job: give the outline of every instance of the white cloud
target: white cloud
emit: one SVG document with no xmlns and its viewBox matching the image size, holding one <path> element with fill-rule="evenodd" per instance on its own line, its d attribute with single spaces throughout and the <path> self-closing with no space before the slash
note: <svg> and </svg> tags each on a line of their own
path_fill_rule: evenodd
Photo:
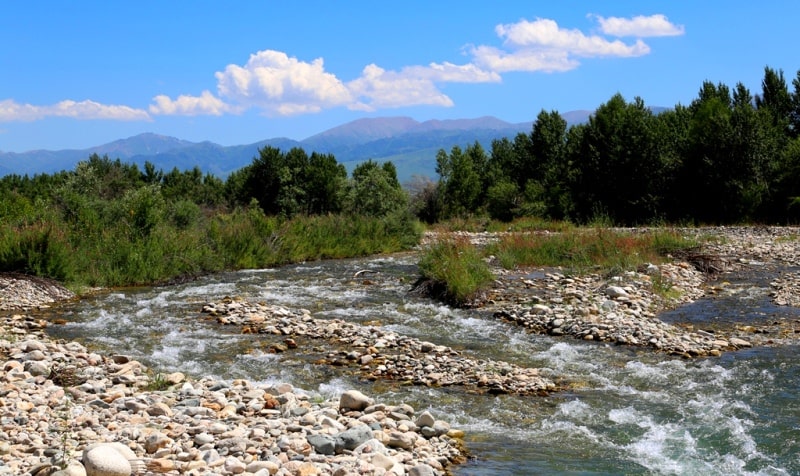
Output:
<svg viewBox="0 0 800 476">
<path fill-rule="evenodd" d="M 524 49 L 512 52 L 508 52 L 489 46 L 473 47 L 470 52 L 477 63 L 497 72 L 525 71 L 530 72 L 540 71 L 545 72 L 564 72 L 575 68 L 580 64 L 563 51 L 551 51 L 531 49 Z"/>
<path fill-rule="evenodd" d="M 594 35 L 588 36 L 579 30 L 561 28 L 554 20 L 546 19 L 537 19 L 533 21 L 522 20 L 514 24 L 498 25 L 495 30 L 498 36 L 505 39 L 504 43 L 514 49 L 542 51 L 553 51 L 585 57 L 600 57 L 604 56 L 621 57 L 628 57 L 639 56 L 649 53 L 649 47 L 641 41 L 629 45 L 619 40 L 610 41 L 603 37 Z"/>
<path fill-rule="evenodd" d="M 449 107 L 453 105 L 453 101 L 437 89 L 433 81 L 418 74 L 409 74 L 408 69 L 401 72 L 387 71 L 372 63 L 363 69 L 361 77 L 348 83 L 347 87 L 359 101 L 350 105 L 351 109 L 372 110 L 379 108 L 390 108 L 417 105 L 431 105 Z"/>
<path fill-rule="evenodd" d="M 649 16 L 638 16 L 631 18 L 627 18 L 611 17 L 607 18 L 600 16 L 596 17 L 604 34 L 620 37 L 626 36 L 643 38 L 644 37 L 677 36 L 685 34 L 685 29 L 683 25 L 676 25 L 670 22 L 666 16 L 662 14 L 656 14 Z"/>
<path fill-rule="evenodd" d="M 492 71 L 501 73 L 514 71 L 535 72 L 562 72 L 574 69 L 580 65 L 578 58 L 626 57 L 639 57 L 650 53 L 650 47 L 640 38 L 629 44 L 618 39 L 611 39 L 598 35 L 588 35 L 577 29 L 568 29 L 560 27 L 555 20 L 538 18 L 532 21 L 523 19 L 515 23 L 496 25 L 495 32 L 503 41 L 502 48 L 484 45 L 468 48 L 475 64 Z M 631 19 L 595 17 L 601 22 L 601 28 L 606 35 L 612 32 L 634 31 L 650 34 L 641 36 L 653 36 L 658 32 L 662 35 L 669 31 L 683 31 L 682 27 L 675 27 L 662 15 L 654 15 L 650 17 L 636 17 Z"/>
<path fill-rule="evenodd" d="M 267 112 L 285 115 L 314 112 L 327 108 L 351 104 L 353 100 L 351 93 L 336 76 L 324 70 L 323 60 L 319 57 L 310 63 L 291 58 L 283 52 L 271 50 L 264 50 L 252 55 L 244 66 L 231 64 L 226 67 L 224 71 L 216 73 L 219 95 L 245 108 L 254 106 L 263 109 Z"/>
<path fill-rule="evenodd" d="M 231 108 L 213 94 L 206 90 L 199 96 L 181 95 L 175 101 L 165 95 L 159 95 L 153 98 L 155 103 L 148 108 L 152 114 L 193 116 L 198 115 L 214 115 L 219 116 L 226 112 L 228 112 Z"/>
<path fill-rule="evenodd" d="M 121 105 L 107 105 L 88 100 L 81 101 L 65 100 L 54 105 L 44 106 L 39 106 L 28 104 L 21 104 L 10 99 L 0 101 L 0 121 L 8 122 L 13 121 L 33 121 L 51 117 L 66 117 L 85 120 L 97 119 L 131 121 L 142 120 L 150 120 L 150 117 L 146 111 Z"/>
<path fill-rule="evenodd" d="M 438 89 L 437 83 L 450 82 L 474 83 L 481 82 L 498 82 L 502 79 L 496 72 L 484 70 L 473 64 L 459 65 L 447 62 L 431 63 L 427 66 L 410 66 L 397 71 L 388 71 L 374 64 L 365 66 L 360 77 L 348 82 L 341 81 L 336 75 L 325 71 L 323 59 L 318 58 L 310 62 L 305 62 L 279 51 L 265 50 L 252 54 L 245 65 L 230 64 L 222 72 L 216 72 L 218 95 L 241 110 L 255 107 L 274 115 L 292 115 L 317 112 L 334 107 L 345 107 L 356 110 L 370 110 L 418 105 L 452 106 L 453 101 Z M 165 108 L 158 110 L 166 112 Z"/>
<path fill-rule="evenodd" d="M 515 23 L 496 25 L 495 30 L 501 45 L 466 46 L 465 51 L 471 61 L 461 65 L 446 62 L 431 62 L 426 65 L 413 65 L 394 70 L 386 70 L 376 64 L 368 64 L 356 79 L 344 80 L 327 71 L 322 58 L 304 61 L 280 51 L 267 49 L 252 54 L 244 65 L 230 64 L 216 74 L 216 94 L 206 90 L 199 95 L 183 94 L 174 99 L 164 94 L 153 96 L 149 111 L 118 105 L 106 105 L 88 100 L 78 102 L 68 100 L 49 106 L 19 104 L 12 100 L 0 101 L 0 121 L 31 121 L 49 117 L 69 117 L 81 119 L 150 120 L 150 115 L 220 115 L 258 109 L 266 114 L 283 116 L 313 113 L 342 106 L 354 110 L 371 110 L 422 105 L 450 107 L 454 101 L 440 90 L 441 85 L 447 83 L 489 83 L 502 81 L 501 73 L 510 72 L 565 72 L 579 67 L 581 58 L 635 57 L 650 54 L 650 48 L 641 38 L 684 34 L 684 28 L 670 22 L 663 14 L 628 18 L 589 16 L 598 22 L 600 34 L 587 34 L 578 29 L 561 28 L 555 20 L 538 18 L 531 21 L 523 19 Z M 617 37 L 634 37 L 632 41 L 623 41 Z"/>
<path fill-rule="evenodd" d="M 405 77 L 421 78 L 436 82 L 480 83 L 487 82 L 501 82 L 501 77 L 497 72 L 483 70 L 474 64 L 456 65 L 448 62 L 440 63 L 431 63 L 427 66 L 412 66 L 403 68 L 400 74 Z"/>
</svg>

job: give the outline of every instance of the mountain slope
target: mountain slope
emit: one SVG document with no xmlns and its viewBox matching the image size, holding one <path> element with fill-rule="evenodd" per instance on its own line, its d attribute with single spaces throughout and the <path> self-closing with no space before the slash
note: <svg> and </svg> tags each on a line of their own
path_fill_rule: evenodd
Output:
<svg viewBox="0 0 800 476">
<path fill-rule="evenodd" d="M 230 173 L 251 163 L 262 147 L 269 145 L 286 151 L 294 147 L 301 147 L 309 152 L 331 153 L 350 170 L 360 162 L 370 159 L 380 161 L 392 160 L 397 167 L 400 180 L 407 181 L 413 174 L 435 176 L 435 155 L 440 148 L 448 151 L 455 145 L 463 148 L 477 141 L 489 152 L 492 140 L 507 137 L 512 139 L 520 132 L 529 133 L 533 122 L 512 124 L 489 116 L 473 119 L 431 120 L 420 122 L 408 117 L 392 117 L 360 119 L 330 129 L 298 142 L 287 138 L 274 138 L 247 145 L 223 146 L 210 142 L 196 143 L 158 134 L 146 133 L 87 149 L 51 151 L 39 150 L 20 153 L 0 152 L 0 175 L 50 173 L 74 169 L 77 163 L 95 153 L 143 166 L 147 160 L 166 172 L 175 168 L 182 170 L 198 167 L 205 173 L 211 173 L 224 178 Z M 585 122 L 589 115 L 589 111 L 575 111 L 563 115 L 569 123 Z"/>
</svg>

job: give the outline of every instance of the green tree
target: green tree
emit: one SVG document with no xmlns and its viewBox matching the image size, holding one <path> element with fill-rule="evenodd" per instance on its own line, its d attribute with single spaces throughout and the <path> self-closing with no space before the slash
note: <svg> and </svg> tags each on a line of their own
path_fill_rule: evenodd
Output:
<svg viewBox="0 0 800 476">
<path fill-rule="evenodd" d="M 374 217 L 381 217 L 407 209 L 407 195 L 400 185 L 396 175 L 396 169 L 390 161 L 380 165 L 371 159 L 356 166 L 353 172 L 347 197 L 347 210 L 352 214 Z"/>
<path fill-rule="evenodd" d="M 323 154 L 312 152 L 303 179 L 303 185 L 306 191 L 306 214 L 317 214 L 336 213 L 341 211 L 343 191 L 347 177 L 347 172 L 344 165 L 338 163 L 334 156 L 330 154 Z"/>
<path fill-rule="evenodd" d="M 442 194 L 443 204 L 445 216 L 464 216 L 476 213 L 482 204 L 481 200 L 484 189 L 484 173 L 488 159 L 483 149 L 477 141 L 464 151 L 458 146 L 454 146 L 448 155 L 442 148 L 437 154 L 437 164 L 436 171 L 439 176 L 439 188 Z"/>
<path fill-rule="evenodd" d="M 579 164 L 581 172 L 579 185 L 580 195 L 579 211 L 584 219 L 591 219 L 600 214 L 605 214 L 615 222 L 629 224 L 647 222 L 657 215 L 661 191 L 654 188 L 655 178 L 663 173 L 653 135 L 653 114 L 639 97 L 628 104 L 620 94 L 616 94 L 607 102 L 599 107 L 590 118 L 580 147 Z"/>
<path fill-rule="evenodd" d="M 762 81 L 762 93 L 754 98 L 757 109 L 764 109 L 768 111 L 774 126 L 778 127 L 788 133 L 791 131 L 791 121 L 793 109 L 793 102 L 782 70 L 777 71 L 769 67 L 765 67 L 764 77 Z"/>
</svg>

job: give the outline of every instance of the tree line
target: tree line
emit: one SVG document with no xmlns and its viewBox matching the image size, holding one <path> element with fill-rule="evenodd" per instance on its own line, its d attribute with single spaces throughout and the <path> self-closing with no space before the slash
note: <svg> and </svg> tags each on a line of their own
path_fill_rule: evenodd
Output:
<svg viewBox="0 0 800 476">
<path fill-rule="evenodd" d="M 760 94 L 754 95 L 740 82 L 732 89 L 721 83 L 704 82 L 696 100 L 655 114 L 639 97 L 629 103 L 618 93 L 596 109 L 587 123 L 569 127 L 557 111 L 540 111 L 530 133 L 493 141 L 488 152 L 478 143 L 439 151 L 436 158 L 439 180 L 435 183 L 416 180 L 418 215 L 430 223 L 447 218 L 486 214 L 495 219 L 508 221 L 525 215 L 583 223 L 600 219 L 619 225 L 661 223 L 709 224 L 752 223 L 797 223 L 800 211 L 800 71 L 793 80 L 791 92 L 782 72 L 766 66 Z"/>
<path fill-rule="evenodd" d="M 256 268 L 314 259 L 351 257 L 407 249 L 418 243 L 421 231 L 419 223 L 408 210 L 406 194 L 398 181 L 393 164 L 368 161 L 358 165 L 349 177 L 344 167 L 330 155 L 312 153 L 296 148 L 286 152 L 265 146 L 251 164 L 222 179 L 196 168 L 163 172 L 147 161 L 143 168 L 95 154 L 80 162 L 73 171 L 27 176 L 11 175 L 0 178 L 0 271 L 16 271 L 54 278 L 74 285 L 107 286 L 156 282 L 228 269 Z"/>
<path fill-rule="evenodd" d="M 615 225 L 772 223 L 795 224 L 800 220 L 800 71 L 792 81 L 791 91 L 782 72 L 766 66 L 760 93 L 754 95 L 740 83 L 734 88 L 705 81 L 692 103 L 655 113 L 638 97 L 630 103 L 618 93 L 596 109 L 587 123 L 569 126 L 557 111 L 540 111 L 530 132 L 492 141 L 489 152 L 478 142 L 436 153 L 437 179 L 419 178 L 402 187 L 393 163 L 367 160 L 350 172 L 331 155 L 295 148 L 285 151 L 272 147 L 261 148 L 251 163 L 224 179 L 195 169 L 164 171 L 147 162 L 141 167 L 94 154 L 73 170 L 30 176 L 10 175 L 0 178 L 0 271 L 21 271 L 95 285 L 153 282 L 184 274 L 273 265 L 298 260 L 351 256 L 405 249 L 419 242 L 421 221 L 432 223 L 453 218 L 474 217 L 508 221 L 527 216 L 579 224 L 599 221 Z"/>
</svg>

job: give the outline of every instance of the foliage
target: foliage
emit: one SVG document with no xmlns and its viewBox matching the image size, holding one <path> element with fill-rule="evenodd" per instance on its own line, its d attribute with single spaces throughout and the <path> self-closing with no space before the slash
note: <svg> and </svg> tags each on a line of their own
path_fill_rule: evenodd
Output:
<svg viewBox="0 0 800 476">
<path fill-rule="evenodd" d="M 447 301 L 457 305 L 463 305 L 476 298 L 479 292 L 487 288 L 493 282 L 494 277 L 480 251 L 466 240 L 444 240 L 427 247 L 423 252 L 419 262 L 420 271 L 423 277 L 433 283 L 433 287 L 441 287 L 443 291 L 441 297 Z"/>
<path fill-rule="evenodd" d="M 595 223 L 600 216 L 608 225 L 643 225 L 653 223 L 731 224 L 749 222 L 772 223 L 795 223 L 798 219 L 798 175 L 796 138 L 800 135 L 800 70 L 789 88 L 782 71 L 766 67 L 761 92 L 755 96 L 739 82 L 734 88 L 704 81 L 695 100 L 687 106 L 679 105 L 656 114 L 639 97 L 630 102 L 617 93 L 594 111 L 587 123 L 569 127 L 557 111 L 540 111 L 530 133 L 493 141 L 489 158 L 477 144 L 437 151 L 436 161 L 439 178 L 434 201 L 427 192 L 425 202 L 414 200 L 420 217 L 430 223 L 455 217 L 484 216 L 503 221 L 526 217 L 573 221 L 580 224 Z M 438 205 L 422 207 L 418 204 Z"/>
<path fill-rule="evenodd" d="M 348 186 L 345 210 L 349 213 L 355 215 L 363 215 L 373 217 L 382 217 L 407 208 L 408 200 L 406 193 L 399 183 L 394 165 L 390 161 L 380 165 L 371 159 L 356 166 L 352 173 L 352 179 Z"/>
<path fill-rule="evenodd" d="M 618 231 L 607 228 L 576 228 L 559 233 L 517 233 L 504 236 L 496 243 L 488 246 L 487 252 L 496 257 L 502 266 L 508 269 L 530 266 L 563 267 L 577 272 L 588 271 L 596 271 L 613 274 L 626 270 L 634 270 L 647 263 L 661 263 L 668 254 L 696 247 L 695 242 L 669 230 L 659 230 L 645 233 Z"/>
<path fill-rule="evenodd" d="M 346 171 L 332 156 L 313 153 L 309 158 L 300 148 L 287 153 L 267 148 L 245 169 L 233 174 L 226 182 L 204 175 L 198 169 L 164 172 L 147 163 L 143 173 L 135 166 L 95 155 L 77 165 L 75 171 L 31 177 L 10 176 L 0 179 L 0 270 L 20 272 L 55 278 L 78 290 L 85 286 L 114 286 L 163 282 L 227 269 L 260 268 L 295 261 L 396 251 L 417 245 L 421 236 L 421 226 L 407 210 L 406 195 L 398 183 L 392 163 L 362 169 L 351 183 L 364 185 L 362 205 L 345 214 L 340 211 L 347 188 Z M 271 170 L 277 170 L 277 194 L 262 188 Z"/>
</svg>

